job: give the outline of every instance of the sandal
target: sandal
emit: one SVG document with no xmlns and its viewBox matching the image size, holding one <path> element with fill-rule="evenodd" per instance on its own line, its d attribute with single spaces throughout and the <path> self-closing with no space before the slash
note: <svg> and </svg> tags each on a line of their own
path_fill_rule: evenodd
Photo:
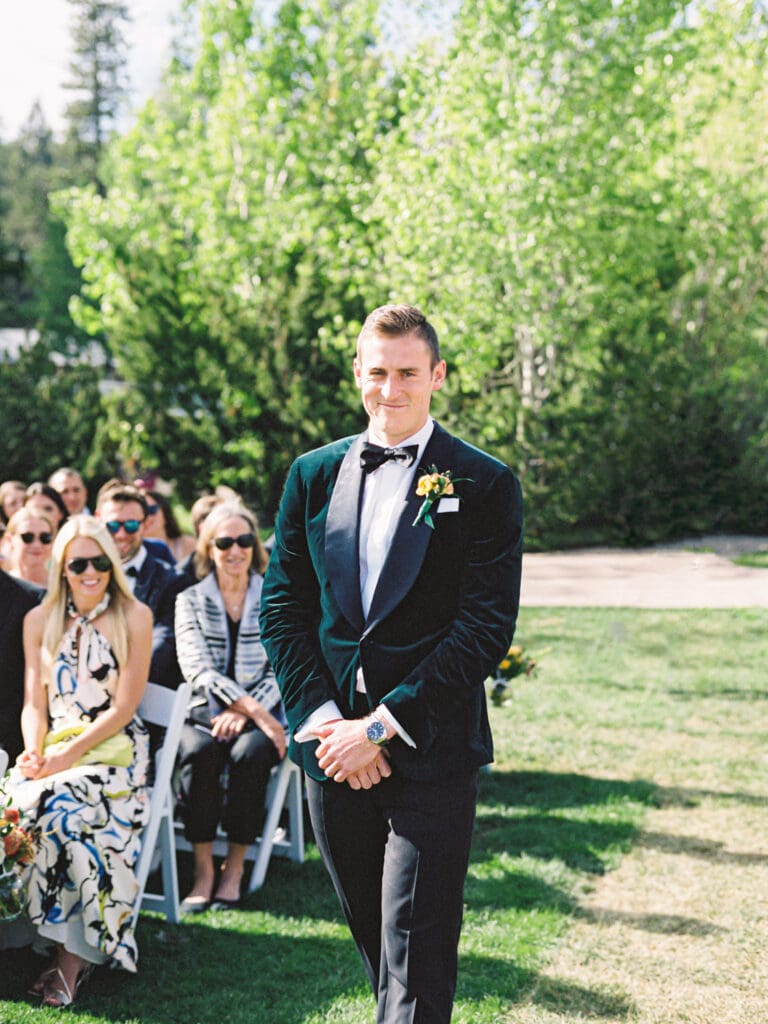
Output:
<svg viewBox="0 0 768 1024">
<path fill-rule="evenodd" d="M 81 986 L 85 983 L 92 973 L 94 968 L 94 964 L 87 964 L 78 975 L 74 987 L 74 991 L 70 990 L 69 986 L 62 972 L 57 965 L 50 973 L 49 983 L 44 986 L 42 1005 L 54 1008 L 63 1008 L 72 1004 Z"/>
<path fill-rule="evenodd" d="M 40 998 L 44 993 L 46 983 L 55 973 L 57 969 L 55 965 L 45 969 L 27 991 L 29 995 Z"/>
</svg>

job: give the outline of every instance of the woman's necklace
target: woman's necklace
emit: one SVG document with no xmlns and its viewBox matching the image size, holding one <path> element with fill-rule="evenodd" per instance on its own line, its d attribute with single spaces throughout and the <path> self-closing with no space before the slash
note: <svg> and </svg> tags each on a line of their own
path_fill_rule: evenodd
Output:
<svg viewBox="0 0 768 1024">
<path fill-rule="evenodd" d="M 238 615 L 242 608 L 245 596 L 247 592 L 247 584 L 245 591 L 240 594 L 229 594 L 222 591 L 222 595 L 227 612 L 233 617 Z"/>
</svg>

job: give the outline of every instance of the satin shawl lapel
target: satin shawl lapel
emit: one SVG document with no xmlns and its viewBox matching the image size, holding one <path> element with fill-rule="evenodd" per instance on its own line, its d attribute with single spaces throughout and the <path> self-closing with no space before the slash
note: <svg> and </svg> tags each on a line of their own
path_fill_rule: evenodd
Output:
<svg viewBox="0 0 768 1024">
<path fill-rule="evenodd" d="M 360 454 L 365 435 L 360 435 L 351 445 L 343 460 L 331 495 L 326 522 L 325 537 L 326 573 L 338 604 L 343 613 L 358 631 L 362 631 L 364 622 L 361 602 L 359 560 L 359 511 L 362 488 L 362 469 L 360 463 Z"/>
<path fill-rule="evenodd" d="M 450 469 L 451 436 L 435 422 L 433 432 L 422 456 L 411 486 L 372 600 L 365 632 L 369 632 L 399 604 L 413 585 L 422 566 L 433 530 L 423 522 L 414 528 L 413 524 L 423 499 L 416 494 L 416 484 L 423 471 L 433 464 L 440 470 Z"/>
</svg>

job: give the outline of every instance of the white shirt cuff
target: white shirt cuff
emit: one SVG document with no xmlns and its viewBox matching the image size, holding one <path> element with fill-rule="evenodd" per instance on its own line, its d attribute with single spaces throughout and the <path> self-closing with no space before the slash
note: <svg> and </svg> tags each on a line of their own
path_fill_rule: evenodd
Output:
<svg viewBox="0 0 768 1024">
<path fill-rule="evenodd" d="M 328 700 L 313 712 L 294 736 L 294 741 L 300 743 L 320 738 L 314 732 L 315 729 L 333 720 L 344 718 L 334 700 Z"/>
<path fill-rule="evenodd" d="M 396 732 L 407 745 L 415 749 L 416 745 L 414 741 L 384 704 L 379 704 L 375 710 L 375 714 L 386 721 Z"/>
</svg>

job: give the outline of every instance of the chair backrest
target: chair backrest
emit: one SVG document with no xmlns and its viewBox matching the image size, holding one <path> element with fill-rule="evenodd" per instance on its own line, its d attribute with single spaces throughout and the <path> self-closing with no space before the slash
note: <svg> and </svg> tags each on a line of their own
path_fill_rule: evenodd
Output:
<svg viewBox="0 0 768 1024">
<path fill-rule="evenodd" d="M 9 760 L 7 751 L 3 748 L 0 748 L 0 779 L 5 774 L 8 764 L 8 760 Z"/>
<path fill-rule="evenodd" d="M 142 836 L 142 848 L 137 865 L 136 874 L 139 890 L 134 913 L 134 922 L 140 908 L 158 837 L 163 818 L 169 816 L 171 807 L 170 794 L 173 771 L 192 687 L 185 681 L 175 691 L 149 682 L 137 712 L 144 722 L 164 727 L 165 731 L 161 745 L 156 755 L 155 772 L 150 801 L 149 819 Z"/>
</svg>

